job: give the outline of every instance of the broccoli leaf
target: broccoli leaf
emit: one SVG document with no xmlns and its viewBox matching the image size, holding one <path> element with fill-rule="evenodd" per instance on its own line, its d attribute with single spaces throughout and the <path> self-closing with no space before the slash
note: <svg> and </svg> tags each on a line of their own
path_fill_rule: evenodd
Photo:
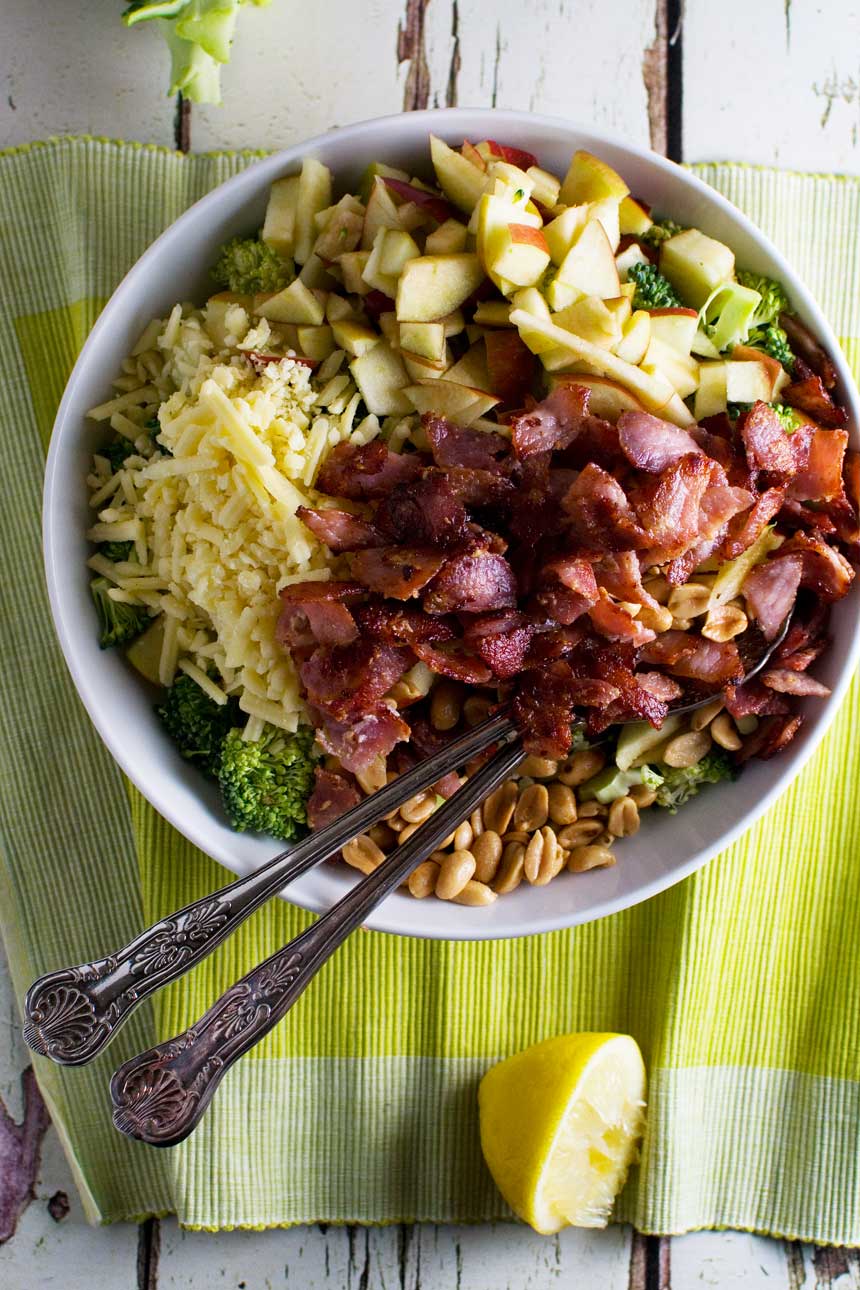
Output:
<svg viewBox="0 0 860 1290">
<path fill-rule="evenodd" d="M 670 219 L 663 219 L 654 222 L 648 230 L 638 239 L 653 247 L 658 247 L 666 240 L 683 231 L 685 227 Z"/>
<path fill-rule="evenodd" d="M 211 276 L 220 285 L 235 293 L 244 294 L 279 291 L 290 283 L 296 275 L 293 262 L 282 257 L 272 248 L 256 237 L 250 238 L 235 237 L 222 246 L 217 259 L 211 270 Z"/>
<path fill-rule="evenodd" d="M 292 736 L 270 725 L 259 741 L 245 741 L 239 729 L 231 730 L 224 741 L 218 775 L 224 807 L 235 830 L 267 833 L 284 841 L 302 834 L 307 822 L 306 803 L 314 784 L 314 761 L 311 755 L 314 733 L 310 727 L 302 727 Z"/>
<path fill-rule="evenodd" d="M 229 731 L 242 717 L 235 699 L 229 700 L 227 704 L 219 705 L 193 680 L 183 673 L 179 675 L 167 692 L 162 704 L 156 708 L 156 713 L 183 758 L 193 763 L 209 778 L 216 778 L 223 745 Z"/>
<path fill-rule="evenodd" d="M 90 583 L 90 589 L 97 612 L 100 626 L 99 644 L 102 649 L 126 644 L 140 635 L 150 622 L 150 616 L 146 607 L 127 604 L 113 600 L 108 594 L 113 585 L 106 577 L 97 577 Z"/>
<path fill-rule="evenodd" d="M 656 786 L 656 804 L 668 810 L 673 814 L 706 784 L 732 779 L 736 778 L 736 770 L 731 760 L 724 751 L 708 753 L 697 765 L 684 768 L 676 768 L 661 765 L 660 769 L 663 776 L 662 782 Z"/>
<path fill-rule="evenodd" d="M 130 541 L 122 541 L 120 542 L 105 542 L 98 545 L 98 552 L 113 563 L 127 561 L 134 546 L 134 542 Z"/>
<path fill-rule="evenodd" d="M 632 265 L 628 271 L 628 280 L 636 283 L 636 290 L 633 301 L 633 310 L 646 310 L 681 306 L 681 302 L 668 281 L 653 264 L 640 262 Z"/>
</svg>

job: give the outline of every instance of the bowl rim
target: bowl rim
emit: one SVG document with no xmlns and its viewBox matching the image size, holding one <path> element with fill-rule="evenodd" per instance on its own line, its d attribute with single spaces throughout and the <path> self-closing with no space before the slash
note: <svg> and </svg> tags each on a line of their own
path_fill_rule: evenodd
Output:
<svg viewBox="0 0 860 1290">
<path fill-rule="evenodd" d="M 250 184 L 263 168 L 274 178 L 286 167 L 323 147 L 334 137 L 359 139 L 378 130 L 402 128 L 405 119 L 416 137 L 436 130 L 441 134 L 468 133 L 478 119 L 522 128 L 561 130 L 625 152 L 681 184 L 736 223 L 769 256 L 787 285 L 793 302 L 812 319 L 817 338 L 826 346 L 838 373 L 840 386 L 856 434 L 860 429 L 860 396 L 840 344 L 819 304 L 779 250 L 739 208 L 689 170 L 613 132 L 560 117 L 508 109 L 480 108 L 443 108 L 374 117 L 334 129 L 261 158 L 224 181 L 190 206 L 149 245 L 118 283 L 91 330 L 70 373 L 53 424 L 45 468 L 42 515 L 44 564 L 52 620 L 70 675 L 92 723 L 114 760 L 158 813 L 191 842 L 233 873 L 247 872 L 227 850 L 193 835 L 159 784 L 140 784 L 131 751 L 115 743 L 104 697 L 97 693 L 93 676 L 81 660 L 63 611 L 62 534 L 55 521 L 57 491 L 64 485 L 57 468 L 64 425 L 74 406 L 78 374 L 87 366 L 113 321 L 121 295 L 157 261 L 164 247 L 181 236 L 186 223 L 209 208 L 216 210 L 226 192 Z M 445 930 L 405 927 L 384 901 L 365 924 L 373 930 L 425 939 L 471 941 L 530 936 L 586 924 L 647 900 L 691 875 L 753 827 L 806 766 L 830 728 L 860 661 L 860 630 L 855 630 L 831 694 L 819 707 L 816 726 L 759 800 L 712 843 L 695 850 L 687 860 L 630 889 L 589 905 L 586 910 L 575 908 L 518 922 L 516 927 L 468 925 L 455 918 Z M 328 906 L 292 886 L 281 893 L 282 898 L 311 912 L 322 913 Z M 860 586 L 853 591 L 855 627 L 860 627 Z"/>
</svg>

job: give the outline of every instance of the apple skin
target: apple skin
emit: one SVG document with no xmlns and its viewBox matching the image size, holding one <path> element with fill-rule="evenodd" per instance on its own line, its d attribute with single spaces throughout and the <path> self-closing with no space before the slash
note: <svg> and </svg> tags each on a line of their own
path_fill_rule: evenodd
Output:
<svg viewBox="0 0 860 1290">
<path fill-rule="evenodd" d="M 485 160 L 494 159 L 501 159 L 523 170 L 527 170 L 530 166 L 538 166 L 537 156 L 528 151 L 501 144 L 493 140 L 485 140 L 478 144 L 476 150 Z"/>
<path fill-rule="evenodd" d="M 653 336 L 682 356 L 688 358 L 697 331 L 698 315 L 695 310 L 677 307 L 650 310 L 651 332 Z"/>
<path fill-rule="evenodd" d="M 533 386 L 537 364 L 534 356 L 516 331 L 509 329 L 486 333 L 485 339 L 488 375 L 490 387 L 499 397 L 505 410 L 522 407 Z"/>
<path fill-rule="evenodd" d="M 486 162 L 476 147 L 467 140 L 464 140 L 461 149 L 461 154 L 481 171 L 486 171 L 487 166 Z"/>
<path fill-rule="evenodd" d="M 510 223 L 508 227 L 512 243 L 530 245 L 549 255 L 549 248 L 542 230 L 526 224 Z"/>
<path fill-rule="evenodd" d="M 455 207 L 439 194 L 427 192 L 412 185 L 390 177 L 385 177 L 383 181 L 388 188 L 405 201 L 412 202 L 430 215 L 439 224 L 456 217 L 458 213 Z"/>
<path fill-rule="evenodd" d="M 607 378 L 589 374 L 551 376 L 549 383 L 552 390 L 561 384 L 575 385 L 589 390 L 590 395 L 588 406 L 589 413 L 615 423 L 623 411 L 647 411 L 643 403 L 631 392 L 618 383 Z"/>
</svg>

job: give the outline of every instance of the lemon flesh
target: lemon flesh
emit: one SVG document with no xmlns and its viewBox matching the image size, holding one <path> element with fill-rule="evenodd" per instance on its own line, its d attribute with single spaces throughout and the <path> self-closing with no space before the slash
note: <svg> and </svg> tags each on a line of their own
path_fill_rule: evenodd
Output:
<svg viewBox="0 0 860 1290">
<path fill-rule="evenodd" d="M 498 1188 L 516 1214 L 540 1233 L 551 1234 L 566 1226 L 603 1227 L 636 1155 L 644 1124 L 646 1077 L 641 1051 L 631 1036 L 595 1033 L 563 1035 L 535 1045 L 497 1064 L 486 1073 L 479 1087 L 480 1133 L 484 1156 Z"/>
</svg>

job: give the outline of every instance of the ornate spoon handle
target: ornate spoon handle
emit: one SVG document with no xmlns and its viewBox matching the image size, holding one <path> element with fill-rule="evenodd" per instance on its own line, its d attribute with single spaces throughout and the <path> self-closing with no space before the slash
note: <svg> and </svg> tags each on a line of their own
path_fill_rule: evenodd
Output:
<svg viewBox="0 0 860 1290">
<path fill-rule="evenodd" d="M 508 776 L 525 755 L 518 742 L 502 748 L 412 836 L 313 925 L 229 988 L 191 1029 L 127 1061 L 114 1074 L 110 1088 L 116 1126 L 122 1133 L 155 1146 L 173 1146 L 189 1135 L 200 1120 L 226 1071 L 280 1021 L 326 960 L 384 898 L 399 885 L 490 792 Z"/>
<path fill-rule="evenodd" d="M 137 1004 L 156 990 L 176 980 L 228 938 L 246 918 L 288 884 L 341 849 L 343 845 L 418 792 L 474 757 L 494 742 L 511 738 L 517 732 L 508 719 L 499 714 L 410 770 L 372 796 L 361 801 L 333 823 L 280 854 L 254 872 L 162 919 L 115 953 L 92 962 L 54 971 L 36 980 L 26 995 L 24 1038 L 33 1050 L 63 1065 L 83 1065 L 102 1051 Z"/>
</svg>

